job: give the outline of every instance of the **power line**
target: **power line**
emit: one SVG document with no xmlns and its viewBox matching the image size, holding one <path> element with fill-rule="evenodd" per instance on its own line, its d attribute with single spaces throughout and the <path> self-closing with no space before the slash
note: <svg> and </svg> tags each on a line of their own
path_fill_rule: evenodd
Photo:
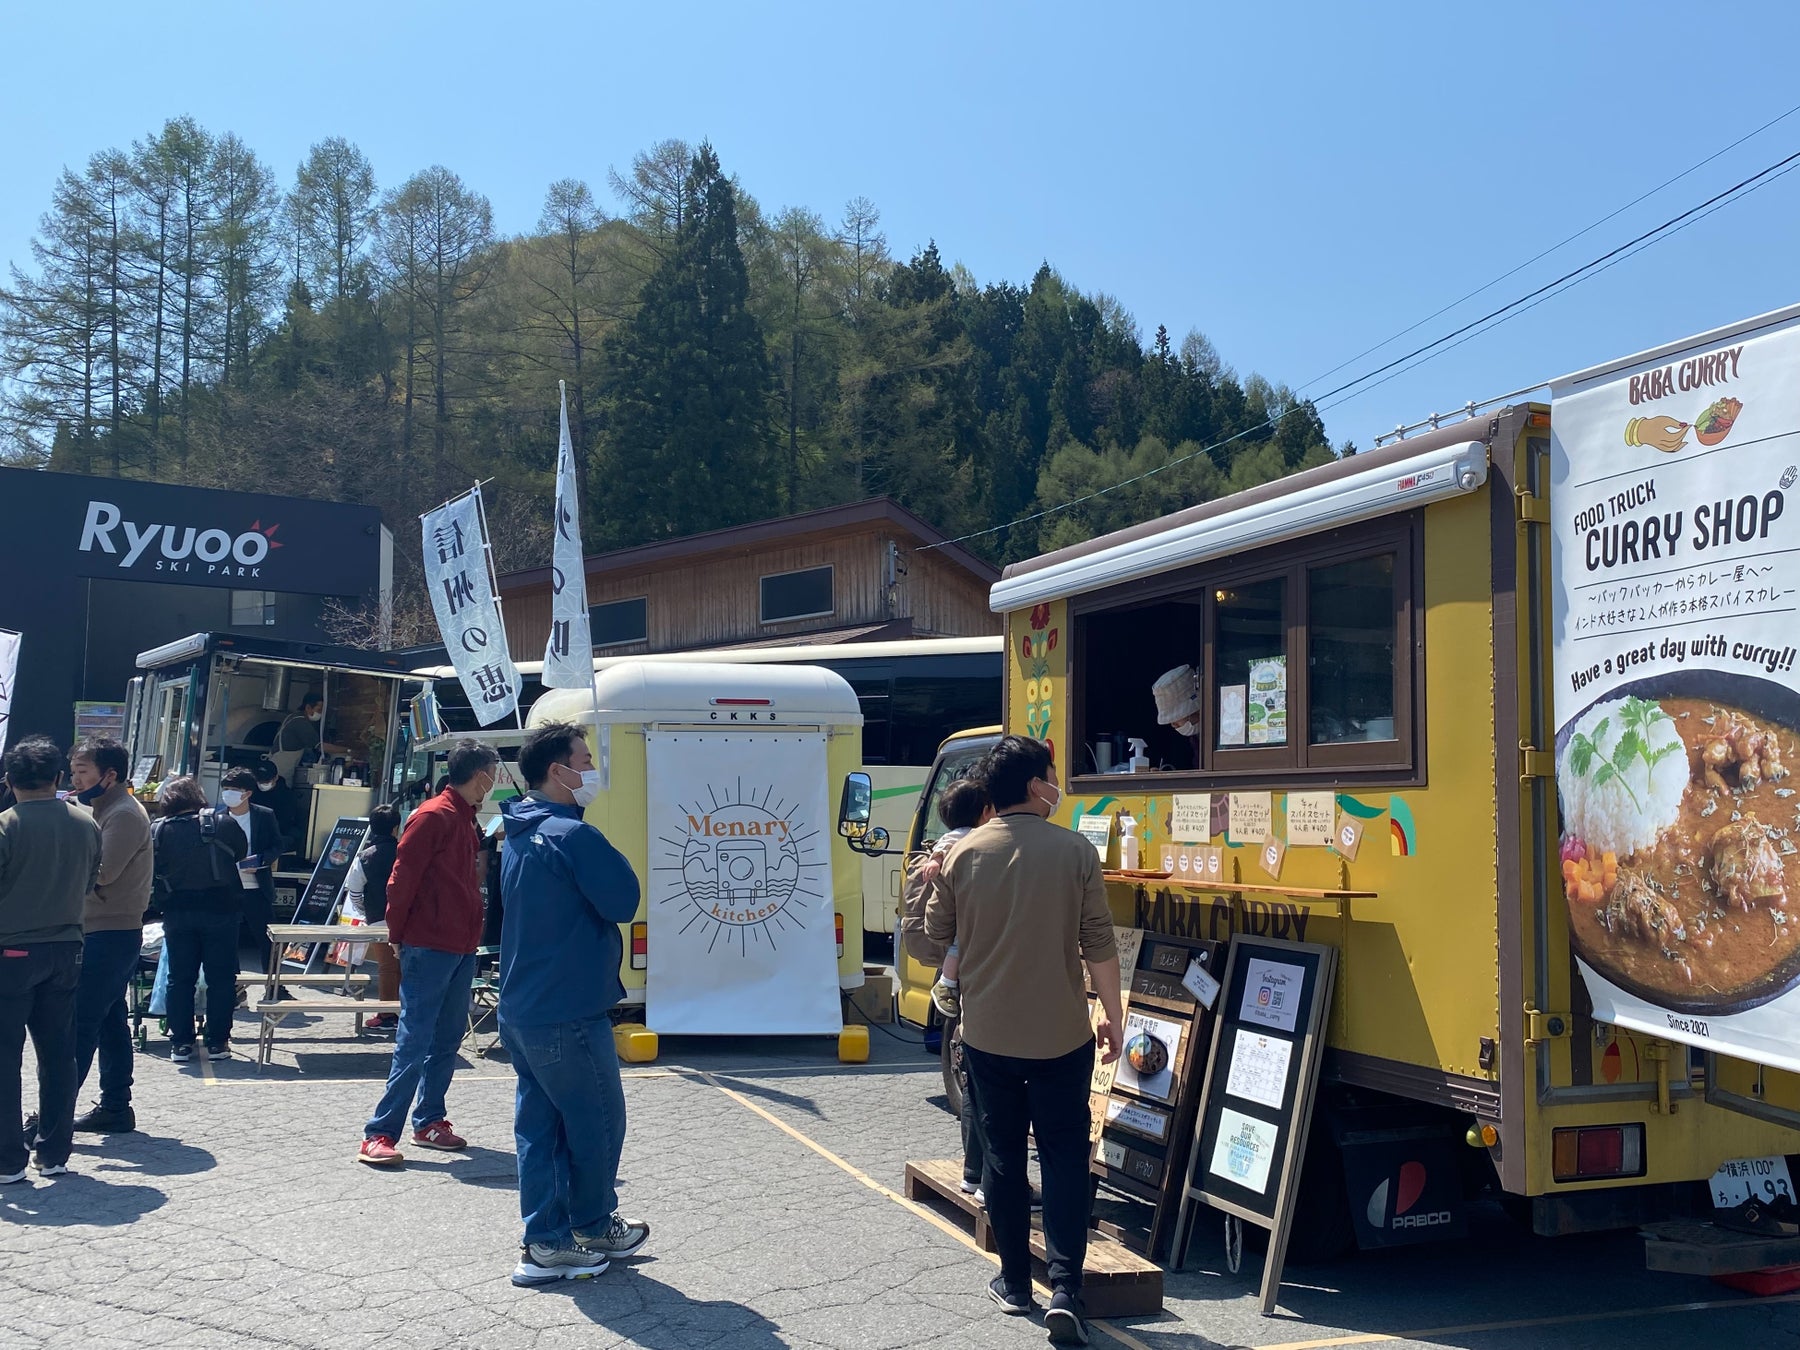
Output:
<svg viewBox="0 0 1800 1350">
<path fill-rule="evenodd" d="M 1537 254 L 1387 338 L 1369 347 L 1302 385 L 1296 391 L 1308 388 L 1456 308 L 1570 244 L 1683 179 L 1800 111 L 1798 104 L 1726 146 Z"/>
<path fill-rule="evenodd" d="M 1344 394 L 1337 404 L 1348 401 L 1352 391 L 1365 392 L 1391 380 L 1525 312 L 1566 289 L 1621 262 L 1780 177 L 1800 166 L 1799 150 L 1586 263 L 1492 311 L 1340 385 L 1311 400 L 1307 400 L 1221 440 L 1110 485 L 997 525 L 918 548 L 922 552 L 987 536 L 1090 502 L 1270 428 L 1309 403 L 1316 409 Z M 1377 376 L 1387 376 L 1372 385 Z"/>
</svg>

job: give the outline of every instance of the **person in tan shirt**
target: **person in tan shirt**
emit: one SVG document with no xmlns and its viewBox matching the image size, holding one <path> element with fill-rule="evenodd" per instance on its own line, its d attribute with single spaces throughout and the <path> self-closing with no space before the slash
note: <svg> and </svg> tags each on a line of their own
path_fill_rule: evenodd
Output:
<svg viewBox="0 0 1800 1350">
<path fill-rule="evenodd" d="M 84 905 L 82 966 L 75 997 L 75 1043 L 78 1090 L 99 1055 L 100 1101 L 74 1121 L 77 1133 L 130 1132 L 136 1124 L 132 1100 L 134 1049 L 129 1024 L 129 984 L 139 962 L 144 916 L 150 901 L 153 873 L 150 824 L 145 810 L 131 793 L 129 751 L 115 739 L 103 738 L 81 742 L 70 755 L 70 780 L 79 801 L 89 806 L 100 828 L 102 848 L 99 876 Z"/>
<path fill-rule="evenodd" d="M 1010 1315 L 1032 1311 L 1027 1133 L 1035 1136 L 1042 1170 L 1045 1243 L 1053 1297 L 1045 1319 L 1053 1343 L 1086 1344 L 1080 1295 L 1090 1207 L 1088 1090 L 1097 1050 L 1109 1064 L 1118 1058 L 1122 1015 L 1119 964 L 1099 859 L 1086 839 L 1049 821 L 1062 801 L 1051 749 L 1041 741 L 1008 735 L 991 750 L 979 768 L 997 814 L 959 843 L 944 862 L 924 916 L 930 938 L 959 945 L 963 1047 L 986 1164 L 985 1198 L 1001 1261 L 1001 1275 L 989 1284 L 989 1295 Z M 1082 963 L 1102 1004 L 1102 1017 L 1091 1030 Z"/>
</svg>

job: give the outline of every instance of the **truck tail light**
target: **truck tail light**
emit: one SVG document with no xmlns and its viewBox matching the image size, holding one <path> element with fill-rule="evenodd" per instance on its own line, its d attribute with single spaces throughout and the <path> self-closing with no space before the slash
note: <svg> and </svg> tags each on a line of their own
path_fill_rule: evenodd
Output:
<svg viewBox="0 0 1800 1350">
<path fill-rule="evenodd" d="M 635 922 L 631 925 L 630 968 L 634 970 L 645 970 L 647 966 L 647 922 Z"/>
<path fill-rule="evenodd" d="M 1580 1181 L 1645 1175 L 1646 1170 L 1643 1124 L 1631 1124 L 1557 1129 L 1553 1133 L 1553 1175 L 1556 1182 Z"/>
<path fill-rule="evenodd" d="M 835 927 L 837 954 L 840 959 L 844 953 L 844 921 L 842 913 L 836 913 L 835 918 Z"/>
</svg>

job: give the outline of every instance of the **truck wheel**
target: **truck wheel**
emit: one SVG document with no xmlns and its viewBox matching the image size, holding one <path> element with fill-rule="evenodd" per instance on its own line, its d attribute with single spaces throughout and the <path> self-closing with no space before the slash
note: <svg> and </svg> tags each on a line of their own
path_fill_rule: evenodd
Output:
<svg viewBox="0 0 1800 1350">
<path fill-rule="evenodd" d="M 953 1116 L 960 1118 L 962 1113 L 961 1061 L 962 1055 L 962 1046 L 959 1020 L 945 1023 L 942 1027 L 940 1058 L 944 1090 L 948 1108 Z"/>
<path fill-rule="evenodd" d="M 1343 1258 L 1356 1249 L 1356 1232 L 1350 1210 L 1341 1152 L 1332 1137 L 1328 1121 L 1323 1112 L 1315 1112 L 1306 1150 L 1286 1258 L 1296 1265 L 1326 1264 Z"/>
</svg>

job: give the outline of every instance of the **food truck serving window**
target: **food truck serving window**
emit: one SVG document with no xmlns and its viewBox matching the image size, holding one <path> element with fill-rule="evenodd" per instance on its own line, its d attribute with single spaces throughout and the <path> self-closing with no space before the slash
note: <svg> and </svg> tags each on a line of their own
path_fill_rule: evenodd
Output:
<svg viewBox="0 0 1800 1350">
<path fill-rule="evenodd" d="M 1100 775 L 1126 762 L 1128 737 L 1144 738 L 1153 771 L 1209 780 L 1272 775 L 1288 780 L 1413 782 L 1422 771 L 1417 731 L 1422 580 L 1417 573 L 1419 516 L 1412 513 L 1122 586 L 1073 601 L 1078 658 L 1074 664 L 1075 774 Z"/>
</svg>

